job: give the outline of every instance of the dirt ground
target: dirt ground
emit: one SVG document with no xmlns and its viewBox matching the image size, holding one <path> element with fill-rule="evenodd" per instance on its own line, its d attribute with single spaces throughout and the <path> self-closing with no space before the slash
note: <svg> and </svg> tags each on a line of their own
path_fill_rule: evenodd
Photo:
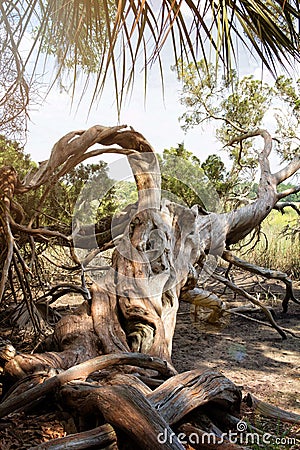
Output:
<svg viewBox="0 0 300 450">
<path fill-rule="evenodd" d="M 300 305 L 290 302 L 288 312 L 284 314 L 281 307 L 281 302 L 286 291 L 280 282 L 268 281 L 262 284 L 256 277 L 245 278 L 245 274 L 241 272 L 236 272 L 234 277 L 237 284 L 245 288 L 252 293 L 264 292 L 265 298 L 260 295 L 260 300 L 273 309 L 277 323 L 282 327 L 292 330 L 298 335 L 298 339 L 290 335 L 284 341 L 276 330 L 235 315 L 226 315 L 219 325 L 211 325 L 201 321 L 201 311 L 199 317 L 195 318 L 194 306 L 185 303 L 181 303 L 174 337 L 173 360 L 177 369 L 181 371 L 189 370 L 193 368 L 217 368 L 238 385 L 243 387 L 243 391 L 252 393 L 261 399 L 291 410 L 300 414 Z M 234 298 L 233 294 L 228 291 L 220 297 L 231 306 L 240 306 L 250 303 L 241 298 Z M 246 315 L 250 318 L 267 321 L 262 311 Z M 295 290 L 296 298 L 300 299 L 300 283 L 295 283 Z M 223 292 L 216 285 L 214 291 Z"/>
<path fill-rule="evenodd" d="M 279 282 L 265 281 L 257 277 L 251 277 L 245 278 L 245 272 L 234 272 L 234 281 L 253 295 L 259 294 L 260 301 L 274 310 L 277 323 L 282 327 L 293 331 L 298 338 L 289 335 L 285 341 L 274 329 L 252 321 L 239 316 L 227 314 L 218 325 L 211 325 L 201 320 L 208 312 L 201 310 L 195 318 L 195 307 L 186 303 L 181 303 L 179 311 L 176 329 L 173 344 L 173 360 L 176 368 L 181 372 L 195 368 L 214 368 L 220 371 L 242 389 L 243 397 L 250 393 L 259 399 L 286 410 L 300 414 L 300 305 L 290 302 L 288 312 L 282 313 L 281 302 L 285 294 L 285 287 Z M 263 431 L 278 436 L 289 436 L 297 439 L 296 445 L 286 447 L 282 445 L 269 447 L 273 449 L 290 448 L 294 450 L 300 450 L 300 425 L 282 423 L 275 419 L 266 419 L 262 417 L 243 405 L 241 410 L 242 418 Z M 233 307 L 248 304 L 242 297 L 236 297 L 216 284 L 213 288 L 215 293 L 219 292 L 220 296 L 228 305 Z M 251 318 L 262 321 L 267 321 L 262 311 L 246 315 Z M 300 282 L 294 284 L 296 298 L 300 300 Z"/>
<path fill-rule="evenodd" d="M 285 292 L 284 286 L 279 282 L 265 281 L 256 277 L 245 278 L 245 273 L 235 272 L 233 281 L 255 295 L 259 294 L 260 301 L 274 310 L 277 323 L 282 327 L 292 330 L 299 338 L 289 335 L 284 341 L 274 329 L 239 316 L 226 314 L 217 325 L 211 325 L 202 320 L 207 311 L 198 310 L 196 318 L 194 307 L 186 303 L 181 303 L 179 311 L 173 346 L 173 363 L 180 372 L 195 368 L 216 368 L 243 389 L 243 395 L 250 393 L 263 400 L 277 406 L 300 414 L 300 305 L 290 302 L 288 314 L 281 311 L 281 302 Z M 27 449 L 41 442 L 65 435 L 61 421 L 51 413 L 38 417 L 22 414 L 14 414 L 0 422 L 0 450 Z M 219 293 L 229 306 L 241 306 L 250 302 L 235 296 L 229 291 L 224 292 L 224 288 L 216 285 L 212 287 L 215 293 Z M 300 438 L 300 425 L 283 425 L 279 432 L 283 433 Z M 264 421 L 265 430 L 272 433 L 279 425 L 274 421 Z M 265 321 L 265 315 L 260 311 L 246 315 L 254 319 Z M 300 282 L 294 284 L 296 298 L 300 299 Z M 243 416 L 249 416 L 253 423 L 254 418 L 245 406 L 242 411 Z M 296 449 L 300 448 L 297 444 L 291 448 Z"/>
</svg>

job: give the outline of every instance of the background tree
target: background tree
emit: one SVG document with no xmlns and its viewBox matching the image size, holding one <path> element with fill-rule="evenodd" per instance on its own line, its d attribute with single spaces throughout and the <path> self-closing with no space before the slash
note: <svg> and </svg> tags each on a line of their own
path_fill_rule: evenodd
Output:
<svg viewBox="0 0 300 450">
<path fill-rule="evenodd" d="M 276 150 L 282 161 L 288 161 L 299 152 L 299 144 L 297 136 L 299 131 L 298 93 L 297 89 L 298 83 L 293 83 L 292 79 L 280 75 L 272 86 L 256 79 L 252 76 L 247 76 L 239 80 L 235 72 L 230 73 L 230 77 L 217 78 L 212 65 L 207 66 L 203 60 L 196 64 L 192 63 L 184 65 L 180 76 L 183 83 L 181 95 L 181 101 L 187 110 L 180 119 L 186 131 L 193 127 L 198 126 L 208 121 L 214 121 L 221 124 L 216 130 L 216 135 L 232 163 L 231 169 L 226 172 L 219 156 L 211 154 L 201 166 L 207 170 L 207 174 L 214 183 L 219 193 L 225 198 L 232 197 L 235 193 L 236 197 L 244 197 L 253 191 L 250 180 L 254 181 L 258 163 L 257 154 L 257 147 L 254 139 L 234 145 L 229 145 L 237 133 L 244 132 L 263 126 L 266 114 L 274 110 L 274 125 L 277 124 L 276 137 Z"/>
<path fill-rule="evenodd" d="M 46 227 L 53 223 L 53 219 L 57 224 L 64 225 L 65 229 L 71 229 L 74 209 L 80 193 L 87 183 L 86 195 L 89 195 L 89 190 L 93 189 L 96 183 L 100 184 L 96 193 L 94 212 L 94 219 L 103 217 L 103 216 L 114 213 L 119 206 L 118 198 L 113 187 L 115 182 L 108 175 L 108 167 L 105 162 L 101 161 L 99 163 L 87 164 L 81 164 L 75 167 L 55 184 L 44 202 L 39 206 L 40 201 L 43 196 L 44 190 L 31 191 L 23 194 L 16 199 L 20 201 L 24 216 L 22 220 L 29 221 L 39 207 L 44 217 L 43 223 Z M 20 181 L 26 183 L 26 178 L 30 177 L 37 169 L 37 164 L 32 160 L 30 155 L 26 154 L 21 144 L 0 136 L 0 166 L 10 166 L 14 167 L 18 174 Z"/>
<path fill-rule="evenodd" d="M 205 209 L 212 211 L 216 211 L 219 207 L 218 202 L 218 195 L 213 195 L 213 187 L 202 168 L 199 159 L 185 148 L 183 142 L 175 148 L 165 149 L 161 158 L 159 158 L 161 174 L 162 174 L 162 189 L 167 197 L 170 198 L 170 194 L 174 194 L 172 200 L 191 207 L 196 204 L 198 204 Z"/>
<path fill-rule="evenodd" d="M 60 182 L 55 184 L 43 207 L 43 211 L 46 211 L 49 216 L 55 219 L 65 225 L 69 231 L 72 224 L 72 219 L 78 199 L 83 189 L 86 196 L 94 196 L 94 205 L 91 220 L 97 223 L 97 218 L 104 217 L 109 214 L 113 214 L 118 207 L 117 197 L 115 195 L 113 187 L 114 181 L 108 177 L 108 167 L 105 162 L 101 161 L 99 163 L 87 164 L 81 164 L 75 167 L 60 180 Z M 97 190 L 94 189 L 97 184 Z"/>
<path fill-rule="evenodd" d="M 11 166 L 15 167 L 18 172 L 21 181 L 23 181 L 26 175 L 32 170 L 37 168 L 37 166 L 32 160 L 29 154 L 26 154 L 22 146 L 18 142 L 10 140 L 0 134 L 0 166 Z"/>
<path fill-rule="evenodd" d="M 226 172 L 225 165 L 222 160 L 218 155 L 213 154 L 208 156 L 206 160 L 201 164 L 201 166 L 204 172 L 214 186 L 219 196 L 224 196 L 224 194 L 228 193 L 231 187 L 230 186 L 229 173 Z"/>
</svg>

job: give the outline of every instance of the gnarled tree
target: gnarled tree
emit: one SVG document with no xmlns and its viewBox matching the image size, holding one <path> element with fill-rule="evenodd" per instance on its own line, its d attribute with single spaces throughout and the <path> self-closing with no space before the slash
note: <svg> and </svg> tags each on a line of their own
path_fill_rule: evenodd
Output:
<svg viewBox="0 0 300 450">
<path fill-rule="evenodd" d="M 70 247 L 76 266 L 86 270 L 96 254 L 108 248 L 113 248 L 112 263 L 103 278 L 88 288 L 85 284 L 77 289 L 84 294 L 86 300 L 75 312 L 64 317 L 57 323 L 43 353 L 17 355 L 5 365 L 5 374 L 9 383 L 18 381 L 0 405 L 0 417 L 21 409 L 28 409 L 55 391 L 57 402 L 74 416 L 79 434 L 38 448 L 60 448 L 71 443 L 80 447 L 115 448 L 124 446 L 124 432 L 131 446 L 150 449 L 159 448 L 183 449 L 183 445 L 173 432 L 197 433 L 199 437 L 217 421 L 220 427 L 236 426 L 241 397 L 240 389 L 215 370 L 202 373 L 196 370 L 177 375 L 172 363 L 172 341 L 180 299 L 196 304 L 210 296 L 197 287 L 198 276 L 210 268 L 208 260 L 219 256 L 240 267 L 247 264 L 230 253 L 230 246 L 242 239 L 261 223 L 284 194 L 277 192 L 277 186 L 300 168 L 300 157 L 296 155 L 286 167 L 276 173 L 271 173 L 269 159 L 273 140 L 266 130 L 259 129 L 235 138 L 240 140 L 255 136 L 263 137 L 264 146 L 258 157 L 261 171 L 257 201 L 236 210 L 225 213 L 208 212 L 196 205 L 189 208 L 161 198 L 161 177 L 155 153 L 148 141 L 139 133 L 124 126 L 113 127 L 95 126 L 85 131 L 75 131 L 67 134 L 55 144 L 49 158 L 32 177 L 21 184 L 13 167 L 4 167 L 0 173 L 1 189 L 1 237 L 6 246 L 6 251 L 2 252 L 1 296 L 16 272 L 23 270 L 23 281 L 29 309 L 34 318 L 34 303 L 30 295 L 30 284 L 26 278 L 31 269 L 23 259 L 16 236 L 28 235 L 33 249 L 36 240 L 49 239 Z M 138 191 L 138 203 L 106 224 L 98 236 L 95 227 L 80 227 L 77 223 L 72 234 L 67 235 L 52 229 L 35 226 L 38 212 L 28 225 L 21 224 L 12 218 L 13 195 L 46 186 L 41 202 L 61 176 L 86 159 L 104 153 L 119 153 L 127 156 Z M 293 294 L 290 281 L 285 274 L 265 270 L 265 276 L 281 278 L 287 284 L 287 294 L 282 307 L 286 310 L 290 299 L 297 302 Z M 77 245 L 90 249 L 89 255 L 80 261 L 74 250 L 74 238 Z M 69 289 L 68 285 L 61 285 L 50 291 L 54 298 Z M 286 333 L 275 323 L 269 311 L 264 309 L 272 324 L 284 338 Z M 224 307 L 212 297 L 213 308 L 217 316 Z M 264 269 L 249 265 L 248 270 L 260 273 Z M 96 144 L 101 147 L 90 150 Z"/>
</svg>

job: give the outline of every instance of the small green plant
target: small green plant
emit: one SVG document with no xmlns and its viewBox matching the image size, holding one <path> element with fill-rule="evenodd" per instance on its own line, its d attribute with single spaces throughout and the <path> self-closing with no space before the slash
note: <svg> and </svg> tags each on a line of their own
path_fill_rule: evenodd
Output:
<svg viewBox="0 0 300 450">
<path fill-rule="evenodd" d="M 259 442 L 257 442 L 250 444 L 249 448 L 256 450 L 262 450 L 260 449 L 269 450 L 296 449 L 295 445 L 299 443 L 295 436 L 293 436 L 293 432 L 291 427 L 287 427 L 287 424 L 283 423 L 279 420 L 276 421 L 271 419 L 261 418 L 258 414 L 255 417 L 255 423 L 256 427 L 262 431 L 262 433 L 259 438 Z M 249 423 L 248 426 L 249 433 L 255 433 L 255 429 Z"/>
</svg>

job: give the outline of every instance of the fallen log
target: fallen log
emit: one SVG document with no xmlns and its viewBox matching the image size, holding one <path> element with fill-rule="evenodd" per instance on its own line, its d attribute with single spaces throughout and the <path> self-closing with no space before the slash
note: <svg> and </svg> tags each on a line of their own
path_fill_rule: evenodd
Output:
<svg viewBox="0 0 300 450">
<path fill-rule="evenodd" d="M 276 419 L 280 421 L 298 424 L 300 424 L 300 415 L 292 412 L 289 412 L 266 402 L 260 400 L 251 394 L 249 393 L 243 398 L 243 402 L 254 411 L 266 417 L 272 418 Z"/>
<path fill-rule="evenodd" d="M 73 450 L 96 449 L 112 449 L 110 450 L 117 449 L 117 438 L 114 429 L 108 424 L 104 424 L 94 429 L 80 433 L 72 434 L 62 438 L 54 439 L 48 442 L 42 443 L 37 446 L 31 447 L 30 450 L 63 450 L 68 449 Z"/>
</svg>

